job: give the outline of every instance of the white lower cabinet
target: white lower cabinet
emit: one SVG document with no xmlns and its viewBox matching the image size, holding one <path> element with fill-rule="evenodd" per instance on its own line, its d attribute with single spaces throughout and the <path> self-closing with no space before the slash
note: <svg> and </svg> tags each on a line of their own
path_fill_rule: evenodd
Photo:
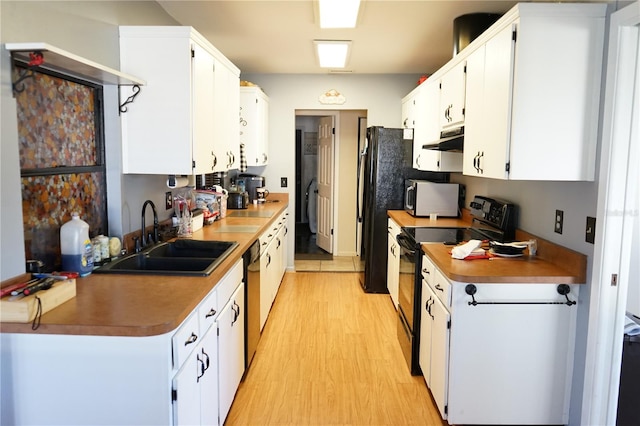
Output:
<svg viewBox="0 0 640 426">
<path fill-rule="evenodd" d="M 173 380 L 173 389 L 172 394 L 174 411 L 173 416 L 175 425 L 193 425 L 197 424 L 208 425 L 218 424 L 218 342 L 216 330 L 211 328 L 204 336 L 201 342 L 197 345 Z"/>
<path fill-rule="evenodd" d="M 419 362 L 428 386 L 431 391 L 434 400 L 443 419 L 447 419 L 447 403 L 449 352 L 450 320 L 449 312 L 435 294 L 429 285 L 423 279 L 422 284 L 422 297 Z"/>
<path fill-rule="evenodd" d="M 451 281 L 431 263 L 428 257 L 422 257 L 428 273 L 423 271 L 420 342 L 420 363 L 425 379 L 443 419 L 452 424 L 567 424 L 568 420 L 575 335 L 577 306 L 565 302 L 578 300 L 579 286 L 570 284 L 568 296 L 560 295 L 557 284 L 535 283 L 472 283 Z"/>
<path fill-rule="evenodd" d="M 244 283 L 241 283 L 220 313 L 217 320 L 219 355 L 219 402 L 220 424 L 223 424 L 231 407 L 236 392 L 244 372 L 245 363 L 244 356 L 244 311 L 245 307 L 244 292 Z"/>
<path fill-rule="evenodd" d="M 288 210 L 285 210 L 274 222 L 268 230 L 264 232 L 260 238 L 261 249 L 260 266 L 260 318 L 261 330 L 264 328 L 271 308 L 275 300 L 286 269 L 287 261 L 287 242 L 288 227 L 287 223 L 288 217 Z"/>
<path fill-rule="evenodd" d="M 263 329 L 272 305 L 271 294 L 271 287 L 270 282 L 272 281 L 274 265 L 273 262 L 274 257 L 273 254 L 273 241 L 265 242 L 264 243 L 261 238 L 261 244 L 266 244 L 266 248 L 262 249 L 262 253 L 260 259 L 260 324 L 261 330 Z"/>
<path fill-rule="evenodd" d="M 400 227 L 396 222 L 389 218 L 388 221 L 388 254 L 387 277 L 387 288 L 395 308 L 398 309 L 399 285 L 400 251 L 399 246 L 396 240 L 396 236 L 400 233 Z"/>
<path fill-rule="evenodd" d="M 13 397 L 1 400 L 0 424 L 22 425 L 27 424 L 192 425 L 214 425 L 223 424 L 244 371 L 244 293 L 242 260 L 239 260 L 214 288 L 187 317 L 177 329 L 164 334 L 144 337 L 0 333 L 1 384 L 3 393 Z M 36 410 L 33 401 L 38 401 Z"/>
</svg>

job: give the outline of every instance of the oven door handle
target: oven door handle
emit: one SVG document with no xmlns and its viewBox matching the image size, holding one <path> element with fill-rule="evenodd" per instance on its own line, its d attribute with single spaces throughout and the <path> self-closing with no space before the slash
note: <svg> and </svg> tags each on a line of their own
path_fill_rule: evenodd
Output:
<svg viewBox="0 0 640 426">
<path fill-rule="evenodd" d="M 410 253 L 409 254 L 413 256 L 415 254 L 416 250 L 415 246 L 416 245 L 412 244 L 412 239 L 401 233 L 396 236 L 396 239 L 401 248 L 406 251 Z"/>
</svg>

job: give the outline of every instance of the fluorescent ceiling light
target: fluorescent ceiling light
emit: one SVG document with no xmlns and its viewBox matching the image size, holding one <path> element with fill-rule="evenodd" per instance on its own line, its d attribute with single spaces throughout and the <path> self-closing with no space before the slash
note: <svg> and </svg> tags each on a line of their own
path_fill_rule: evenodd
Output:
<svg viewBox="0 0 640 426">
<path fill-rule="evenodd" d="M 339 41 L 317 40 L 313 40 L 316 47 L 316 52 L 319 62 L 321 68 L 344 68 L 346 65 L 350 50 L 351 41 Z"/>
<path fill-rule="evenodd" d="M 357 21 L 360 4 L 360 0 L 318 0 L 319 6 L 320 28 L 355 28 Z"/>
</svg>

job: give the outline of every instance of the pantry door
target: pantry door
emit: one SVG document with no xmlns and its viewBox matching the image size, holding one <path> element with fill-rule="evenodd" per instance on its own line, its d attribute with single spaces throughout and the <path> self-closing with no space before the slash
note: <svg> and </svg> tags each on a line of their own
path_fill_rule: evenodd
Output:
<svg viewBox="0 0 640 426">
<path fill-rule="evenodd" d="M 318 183 L 317 187 L 318 191 L 317 204 L 317 229 L 316 242 L 317 246 L 329 253 L 333 253 L 333 181 L 334 159 L 334 125 L 332 116 L 320 118 L 318 133 L 318 158 L 317 177 Z"/>
</svg>

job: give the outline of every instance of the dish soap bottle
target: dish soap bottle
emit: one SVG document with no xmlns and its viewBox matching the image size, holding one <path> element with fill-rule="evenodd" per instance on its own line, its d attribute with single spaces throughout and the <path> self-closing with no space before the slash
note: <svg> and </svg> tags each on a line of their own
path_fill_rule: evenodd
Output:
<svg viewBox="0 0 640 426">
<path fill-rule="evenodd" d="M 84 221 L 80 219 L 78 213 L 72 213 L 72 219 L 61 226 L 60 232 L 60 243 L 62 259 L 62 267 L 63 271 L 77 272 L 81 276 L 87 276 L 93 271 L 93 249 L 89 235 L 89 225 Z"/>
</svg>

